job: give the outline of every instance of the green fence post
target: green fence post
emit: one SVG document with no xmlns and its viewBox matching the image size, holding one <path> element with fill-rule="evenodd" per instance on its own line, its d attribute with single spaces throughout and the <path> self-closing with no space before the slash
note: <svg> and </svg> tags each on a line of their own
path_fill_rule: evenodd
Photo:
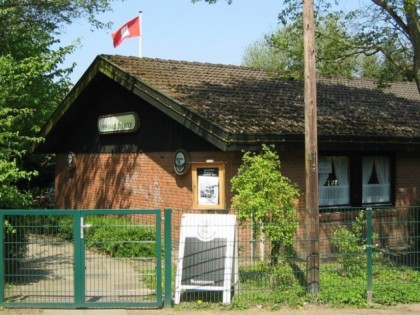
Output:
<svg viewBox="0 0 420 315">
<path fill-rule="evenodd" d="M 164 254 L 165 252 L 164 261 L 164 307 L 169 309 L 172 305 L 172 294 L 171 290 L 172 280 L 172 209 L 165 209 L 164 212 Z"/>
<path fill-rule="evenodd" d="M 85 302 L 86 281 L 85 262 L 85 253 L 84 240 L 82 240 L 82 233 L 83 233 L 81 225 L 82 224 L 81 220 L 84 214 L 81 210 L 73 210 L 71 215 L 73 219 L 73 239 L 74 253 L 73 257 L 74 261 L 74 301 L 76 306 L 83 306 Z"/>
<path fill-rule="evenodd" d="M 372 208 L 367 208 L 366 210 L 367 220 L 366 225 L 367 234 L 366 239 L 367 261 L 367 301 L 368 303 L 372 303 L 372 274 L 373 256 L 373 252 L 372 231 Z"/>
<path fill-rule="evenodd" d="M 1 306 L 4 302 L 5 284 L 5 275 L 4 273 L 5 267 L 4 242 L 5 238 L 4 229 L 4 215 L 0 215 L 0 234 L 1 238 L 0 243 L 0 271 L 1 269 L 0 278 L 0 304 Z"/>
</svg>

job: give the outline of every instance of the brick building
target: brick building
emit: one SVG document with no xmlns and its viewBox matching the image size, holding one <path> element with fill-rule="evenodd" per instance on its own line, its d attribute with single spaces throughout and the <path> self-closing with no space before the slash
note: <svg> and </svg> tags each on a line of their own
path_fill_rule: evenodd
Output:
<svg viewBox="0 0 420 315">
<path fill-rule="evenodd" d="M 274 77 L 263 70 L 243 67 L 156 59 L 99 55 L 48 121 L 42 132 L 47 140 L 38 146 L 37 153 L 57 153 L 55 184 L 57 208 L 171 208 L 180 212 L 210 212 L 230 213 L 231 209 L 230 177 L 234 176 L 241 161 L 241 150 L 258 150 L 264 142 L 276 145 L 282 164 L 282 173 L 299 186 L 302 193 L 299 206 L 304 207 L 305 172 L 304 167 L 304 112 L 303 83 L 297 80 Z M 414 83 L 396 83 L 385 89 L 378 89 L 372 80 L 339 78 L 329 79 L 319 78 L 317 82 L 318 108 L 319 192 L 320 213 L 326 216 L 343 208 L 373 206 L 401 206 L 420 205 L 420 96 Z"/>
</svg>

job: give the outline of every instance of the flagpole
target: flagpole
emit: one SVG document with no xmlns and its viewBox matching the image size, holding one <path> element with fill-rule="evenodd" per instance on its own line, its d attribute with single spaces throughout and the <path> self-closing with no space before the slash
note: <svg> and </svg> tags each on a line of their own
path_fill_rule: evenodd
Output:
<svg viewBox="0 0 420 315">
<path fill-rule="evenodd" d="M 142 11 L 139 11 L 139 36 L 140 34 L 139 39 L 139 58 L 142 58 Z"/>
</svg>

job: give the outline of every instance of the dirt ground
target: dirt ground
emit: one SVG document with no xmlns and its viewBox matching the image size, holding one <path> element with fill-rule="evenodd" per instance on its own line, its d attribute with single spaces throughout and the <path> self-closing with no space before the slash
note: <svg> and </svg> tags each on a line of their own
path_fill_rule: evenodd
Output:
<svg viewBox="0 0 420 315">
<path fill-rule="evenodd" d="M 245 310 L 188 310 L 166 309 L 153 310 L 141 309 L 136 310 L 124 309 L 99 309 L 81 310 L 35 309 L 0 309 L 0 315 L 53 315 L 57 314 L 62 315 L 146 315 L 190 315 L 194 314 L 203 315 L 212 315 L 216 314 L 227 315 L 302 315 L 388 315 L 409 315 L 420 314 L 420 304 L 409 304 L 390 307 L 363 309 L 341 308 L 331 308 L 315 306 L 309 306 L 299 309 L 295 309 L 283 308 L 279 310 L 273 311 L 258 308 Z"/>
</svg>

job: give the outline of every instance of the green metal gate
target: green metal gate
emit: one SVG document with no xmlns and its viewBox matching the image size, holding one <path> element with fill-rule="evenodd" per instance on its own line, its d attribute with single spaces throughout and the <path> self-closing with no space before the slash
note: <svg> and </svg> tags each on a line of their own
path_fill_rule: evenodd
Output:
<svg viewBox="0 0 420 315">
<path fill-rule="evenodd" d="M 162 222 L 161 210 L 0 210 L 0 234 L 4 238 L 0 245 L 0 270 L 4 270 L 0 279 L 0 305 L 8 307 L 65 308 L 89 308 L 142 307 L 155 308 L 171 305 L 171 210 L 164 210 L 164 222 Z M 162 247 L 162 224 L 164 228 L 164 247 Z"/>
</svg>

